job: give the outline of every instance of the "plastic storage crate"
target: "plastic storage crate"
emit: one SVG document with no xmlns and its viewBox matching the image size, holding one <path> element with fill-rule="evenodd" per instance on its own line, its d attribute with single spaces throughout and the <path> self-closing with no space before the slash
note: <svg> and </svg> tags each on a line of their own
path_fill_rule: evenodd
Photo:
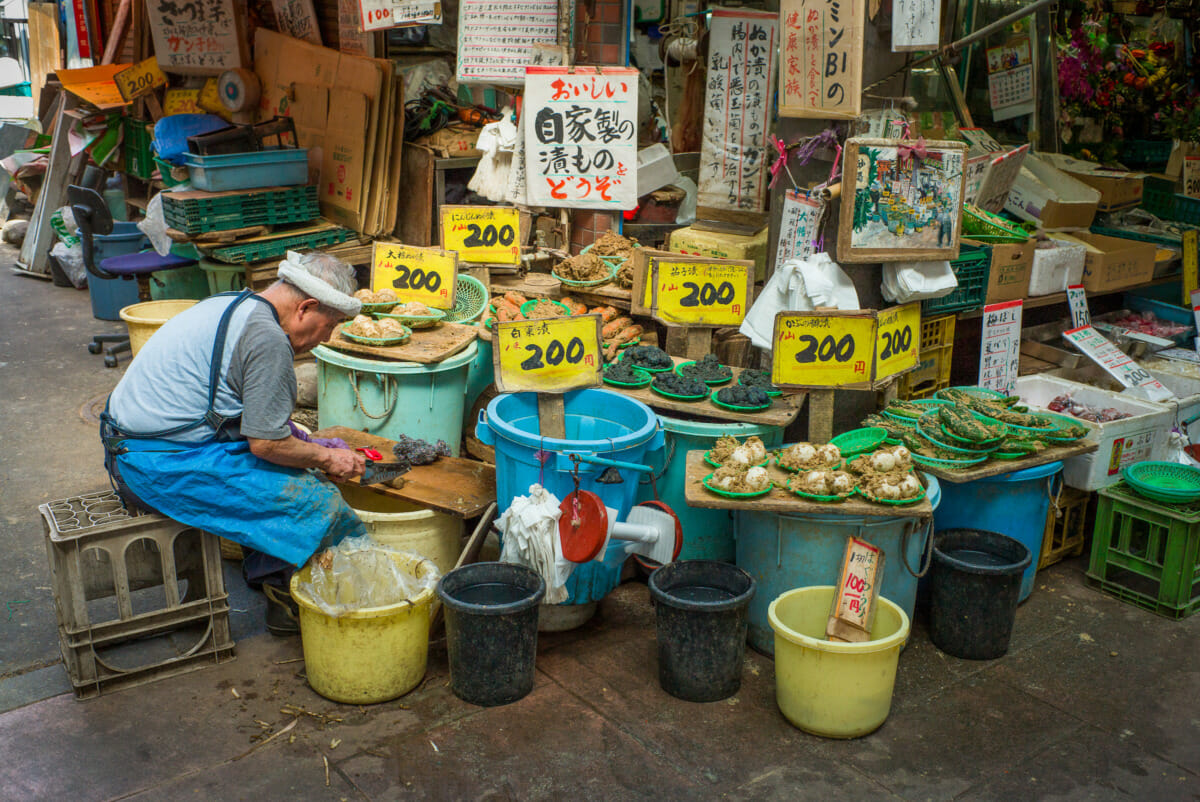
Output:
<svg viewBox="0 0 1200 802">
<path fill-rule="evenodd" d="M 127 116 L 122 117 L 124 172 L 146 181 L 150 180 L 156 168 L 151 147 L 153 135 L 148 122 Z"/>
<path fill-rule="evenodd" d="M 284 232 L 276 232 L 277 236 L 271 238 L 247 242 L 213 249 L 210 256 L 214 259 L 229 264 L 240 264 L 284 257 L 289 250 L 299 251 L 322 248 L 326 246 L 345 242 L 357 235 L 353 230 L 337 227 L 331 227 L 308 233 L 289 235 Z"/>
<path fill-rule="evenodd" d="M 1087 531 L 1086 525 L 1088 508 L 1095 496 L 1093 492 L 1082 491 L 1063 485 L 1057 498 L 1052 498 L 1048 513 L 1038 566 L 1039 570 L 1056 563 L 1069 556 L 1076 556 L 1083 552 Z"/>
<path fill-rule="evenodd" d="M 1172 150 L 1173 144 L 1172 140 L 1125 140 L 1122 144 L 1119 159 L 1125 166 L 1136 169 L 1164 169 L 1168 163 Z"/>
<path fill-rule="evenodd" d="M 968 311 L 981 307 L 986 297 L 990 272 L 991 250 L 989 246 L 975 246 L 963 244 L 960 249 L 960 256 L 950 262 L 958 283 L 958 287 L 945 297 L 922 300 L 922 315 Z"/>
<path fill-rule="evenodd" d="M 1100 491 L 1092 547 L 1087 575 L 1093 585 L 1127 602 L 1167 617 L 1177 619 L 1190 615 L 1200 606 L 1200 503 L 1188 505 L 1168 505 L 1142 498 L 1122 482 Z"/>
<path fill-rule="evenodd" d="M 1175 185 L 1174 181 L 1150 175 L 1143 179 L 1143 195 L 1141 207 L 1158 217 L 1169 220 L 1173 219 L 1175 198 Z"/>
<path fill-rule="evenodd" d="M 938 390 L 950 386 L 950 378 L 956 316 L 952 314 L 930 318 L 923 318 L 921 322 L 918 364 L 916 369 L 900 376 L 897 387 L 899 397 L 905 399 L 926 398 Z"/>
<path fill-rule="evenodd" d="M 188 168 L 192 185 L 198 189 L 215 192 L 306 184 L 308 180 L 307 148 L 277 148 L 244 153 L 209 155 L 184 154 L 184 161 Z"/>
<path fill-rule="evenodd" d="M 283 225 L 312 221 L 320 216 L 316 185 L 253 190 L 231 194 L 205 195 L 198 193 L 164 193 L 163 209 L 166 221 L 171 228 L 192 235 L 208 232 L 266 225 Z"/>
<path fill-rule="evenodd" d="M 77 697 L 86 698 L 227 661 L 235 657 L 217 537 L 156 514 L 129 513 L 112 490 L 50 502 L 39 507 L 44 524 L 62 656 Z"/>
</svg>

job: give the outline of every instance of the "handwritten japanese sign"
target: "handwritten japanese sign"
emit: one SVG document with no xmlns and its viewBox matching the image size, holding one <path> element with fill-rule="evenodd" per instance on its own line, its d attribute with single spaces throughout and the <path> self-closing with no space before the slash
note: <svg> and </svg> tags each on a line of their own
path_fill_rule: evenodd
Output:
<svg viewBox="0 0 1200 802">
<path fill-rule="evenodd" d="M 781 116 L 828 119 L 855 119 L 861 112 L 861 97 L 865 3 L 842 0 L 781 0 L 780 18 L 783 22 L 782 57 L 779 92 Z"/>
<path fill-rule="evenodd" d="M 557 45 L 558 27 L 558 0 L 462 0 L 459 10 L 457 63 L 457 78 L 458 82 L 521 85 L 525 79 L 525 67 L 532 63 L 535 45 Z"/>
<path fill-rule="evenodd" d="M 293 38 L 303 40 L 319 46 L 322 44 L 317 17 L 312 0 L 272 0 L 271 4 L 275 13 L 277 29 Z"/>
<path fill-rule="evenodd" d="M 786 190 L 781 217 L 775 264 L 778 266 L 789 260 L 805 258 L 813 253 L 821 214 L 820 205 L 805 192 Z"/>
<path fill-rule="evenodd" d="M 939 43 L 941 16 L 941 0 L 894 0 L 892 23 L 891 50 L 895 52 L 936 49 Z"/>
<path fill-rule="evenodd" d="M 826 635 L 832 641 L 864 641 L 869 639 L 869 632 L 874 621 L 880 578 L 883 574 L 884 553 L 881 549 L 859 538 L 849 537 L 847 542 L 830 617 L 826 629 Z"/>
<path fill-rule="evenodd" d="M 373 37 L 368 33 L 362 32 L 362 19 L 363 13 L 358 0 L 338 0 L 338 50 L 345 54 L 368 57 L 374 57 Z"/>
<path fill-rule="evenodd" d="M 555 393 L 600 385 L 602 381 L 601 320 L 600 315 L 582 315 L 541 320 L 498 322 L 494 345 L 495 384 L 503 392 L 517 392 L 530 391 Z"/>
<path fill-rule="evenodd" d="M 1191 306 L 1192 292 L 1200 287 L 1200 246 L 1200 234 L 1194 229 L 1184 230 L 1182 237 L 1182 291 L 1184 295 L 1184 305 Z"/>
<path fill-rule="evenodd" d="M 672 325 L 712 327 L 723 326 L 740 326 L 749 307 L 754 279 L 754 264 L 750 262 L 734 262 L 728 263 L 706 262 L 701 263 L 652 260 L 650 267 L 650 276 L 647 283 L 652 295 L 649 305 L 655 318 Z"/>
<path fill-rule="evenodd" d="M 371 279 L 372 290 L 377 292 L 385 288 L 393 290 L 402 303 L 415 301 L 440 310 L 453 308 L 458 269 L 458 255 L 454 252 L 376 241 L 374 245 Z"/>
<path fill-rule="evenodd" d="M 172 89 L 165 91 L 163 109 L 165 115 L 196 113 L 205 113 L 199 103 L 200 89 Z"/>
<path fill-rule="evenodd" d="M 1174 398 L 1174 394 L 1147 370 L 1121 351 L 1094 328 L 1090 324 L 1063 332 L 1063 338 L 1070 342 L 1124 386 L 1128 388 L 1141 388 L 1151 400 L 1156 401 Z"/>
<path fill-rule="evenodd" d="M 440 0 L 359 0 L 361 25 L 364 32 L 420 24 L 442 24 L 442 8 Z"/>
<path fill-rule="evenodd" d="M 1183 194 L 1192 198 L 1200 198 L 1200 157 L 1193 157 L 1189 156 L 1184 158 L 1183 183 Z"/>
<path fill-rule="evenodd" d="M 638 70 L 625 68 L 574 68 L 542 66 L 527 68 L 524 111 L 526 175 L 529 203 L 536 206 L 624 210 L 637 206 L 637 140 Z"/>
<path fill-rule="evenodd" d="M 473 263 L 514 265 L 520 263 L 520 227 L 518 211 L 513 207 L 461 206 L 442 206 L 440 224 L 441 237 L 443 249 L 457 252 L 461 261 Z"/>
<path fill-rule="evenodd" d="M 152 32 L 155 53 L 160 65 L 165 71 L 186 74 L 214 74 L 249 64 L 248 47 L 241 25 L 244 14 L 236 9 L 234 0 L 147 0 L 147 19 Z"/>
<path fill-rule="evenodd" d="M 1082 284 L 1068 286 L 1066 291 L 1073 328 L 1090 325 L 1090 312 L 1087 302 L 1085 289 Z"/>
<path fill-rule="evenodd" d="M 1026 144 L 1002 154 L 992 160 L 976 196 L 975 205 L 989 212 L 998 213 L 1003 209 L 1009 194 L 1018 176 L 1030 146 Z"/>
<path fill-rule="evenodd" d="M 113 79 L 122 97 L 128 101 L 147 93 L 158 87 L 167 85 L 167 79 L 158 64 L 156 58 L 152 57 L 113 74 Z"/>
<path fill-rule="evenodd" d="M 917 367 L 919 360 L 919 346 L 921 314 L 919 301 L 901 306 L 892 308 L 878 312 L 877 323 L 876 362 L 874 376 L 876 381 Z"/>
<path fill-rule="evenodd" d="M 1012 394 L 1019 373 L 1020 341 L 1023 301 L 1018 300 L 984 306 L 983 325 L 980 352 L 979 386 L 1007 394 Z"/>
<path fill-rule="evenodd" d="M 776 316 L 772 350 L 773 362 L 772 375 L 777 386 L 802 388 L 871 387 L 877 327 L 875 315 L 869 312 L 855 311 L 851 312 L 783 312 Z"/>
</svg>

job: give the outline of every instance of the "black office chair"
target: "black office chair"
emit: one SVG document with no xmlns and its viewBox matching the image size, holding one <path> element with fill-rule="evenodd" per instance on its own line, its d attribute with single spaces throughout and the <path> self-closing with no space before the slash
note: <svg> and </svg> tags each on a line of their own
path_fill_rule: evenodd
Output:
<svg viewBox="0 0 1200 802">
<path fill-rule="evenodd" d="M 139 301 L 150 301 L 149 277 L 152 272 L 194 265 L 196 260 L 173 255 L 161 256 L 153 249 L 137 253 L 110 257 L 95 265 L 93 236 L 111 234 L 113 230 L 112 216 L 102 196 L 95 189 L 73 185 L 68 187 L 68 199 L 80 235 L 84 264 L 89 274 L 100 279 L 113 279 L 134 280 L 138 281 Z M 107 368 L 118 366 L 117 354 L 131 349 L 129 334 L 96 334 L 87 346 L 90 353 L 97 354 L 104 350 L 104 363 Z M 113 343 L 110 347 L 104 349 L 104 343 Z"/>
</svg>

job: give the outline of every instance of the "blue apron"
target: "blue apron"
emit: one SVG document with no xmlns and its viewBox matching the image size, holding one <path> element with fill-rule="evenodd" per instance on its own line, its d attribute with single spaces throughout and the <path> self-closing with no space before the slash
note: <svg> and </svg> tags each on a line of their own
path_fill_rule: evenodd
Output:
<svg viewBox="0 0 1200 802">
<path fill-rule="evenodd" d="M 207 412 L 198 420 L 169 429 L 152 432 L 120 431 L 106 409 L 101 416 L 101 436 L 106 452 L 105 465 L 114 484 L 123 499 L 183 523 L 217 535 L 300 567 L 316 550 L 335 544 L 347 536 L 365 535 L 365 528 L 330 480 L 314 471 L 275 465 L 252 454 L 247 441 L 218 441 L 214 438 L 202 443 L 178 443 L 168 438 L 207 423 L 217 430 L 230 419 L 217 413 L 214 406 L 228 328 L 234 309 L 248 298 L 266 303 L 247 289 L 224 312 L 217 328 L 210 368 Z"/>
</svg>

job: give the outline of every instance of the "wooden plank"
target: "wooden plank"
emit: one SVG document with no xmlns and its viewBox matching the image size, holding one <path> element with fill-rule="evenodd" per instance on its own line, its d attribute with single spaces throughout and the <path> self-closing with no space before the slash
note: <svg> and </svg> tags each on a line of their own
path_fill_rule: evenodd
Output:
<svg viewBox="0 0 1200 802">
<path fill-rule="evenodd" d="M 1096 441 L 1084 440 L 1076 443 L 1049 448 L 1027 458 L 1019 460 L 1004 460 L 992 459 L 968 470 L 948 470 L 922 466 L 921 470 L 933 475 L 942 480 L 958 484 L 997 476 L 1042 465 L 1080 455 L 1097 451 L 1099 446 Z"/>
<path fill-rule="evenodd" d="M 768 425 L 786 426 L 795 420 L 804 401 L 805 393 L 787 394 L 773 398 L 771 408 L 758 412 L 736 412 L 718 407 L 709 400 L 690 402 L 678 401 L 661 396 L 647 387 L 634 389 L 617 387 L 605 384 L 603 389 L 621 393 L 644 403 L 656 410 L 667 413 L 681 413 L 716 420 L 756 423 Z M 742 368 L 732 367 L 733 377 L 731 384 L 736 384 Z M 677 365 L 688 360 L 677 357 L 672 357 Z"/>
<path fill-rule="evenodd" d="M 478 516 L 496 502 L 495 468 L 484 463 L 455 457 L 443 457 L 433 464 L 413 467 L 404 477 L 405 481 L 402 488 L 395 488 L 385 485 L 371 485 L 366 488 L 377 493 L 464 518 Z M 366 447 L 374 448 L 389 456 L 396 441 L 337 425 L 317 432 L 313 436 L 325 438 L 342 438 L 353 448 Z M 345 484 L 359 485 L 356 479 Z"/>
<path fill-rule="evenodd" d="M 28 27 L 31 87 L 31 93 L 35 109 L 39 108 L 42 88 L 46 85 L 47 76 L 62 67 L 61 51 L 59 45 L 58 12 L 56 3 L 28 3 Z"/>
<path fill-rule="evenodd" d="M 79 102 L 72 93 L 64 92 L 60 94 L 58 119 L 55 125 L 48 165 L 30 222 L 28 230 L 20 251 L 19 264 L 27 272 L 38 274 L 49 274 L 48 257 L 55 233 L 50 224 L 50 218 L 57 209 L 65 205 L 67 186 L 81 174 L 88 157 L 86 150 L 72 158 L 70 153 L 67 132 L 76 118 L 69 113 Z"/>
<path fill-rule="evenodd" d="M 704 450 L 689 451 L 686 458 L 685 501 L 691 507 L 710 509 L 748 510 L 759 512 L 777 512 L 795 514 L 838 515 L 869 517 L 901 517 L 930 518 L 934 511 L 927 498 L 913 505 L 899 506 L 876 504 L 856 495 L 842 502 L 826 503 L 810 501 L 797 496 L 786 488 L 786 483 L 791 474 L 778 468 L 773 463 L 766 468 L 775 487 L 766 495 L 739 501 L 715 494 L 703 486 L 702 480 L 716 469 L 703 460 Z"/>
<path fill-rule="evenodd" d="M 561 394 L 537 393 L 538 407 L 539 430 L 543 437 L 557 439 L 565 439 L 565 413 L 563 396 Z"/>
<path fill-rule="evenodd" d="M 441 323 L 432 328 L 413 331 L 410 340 L 404 344 L 384 347 L 366 345 L 350 341 L 342 335 L 340 329 L 335 331 L 331 339 L 323 344 L 339 351 L 369 358 L 430 364 L 438 363 L 467 348 L 477 337 L 477 327 L 450 323 Z"/>
<path fill-rule="evenodd" d="M 809 441 L 817 443 L 827 443 L 833 435 L 834 390 L 811 390 L 809 394 L 809 412 L 808 433 Z"/>
<path fill-rule="evenodd" d="M 108 39 L 100 64 L 105 65 L 114 63 L 118 54 L 122 51 L 132 15 L 132 0 L 121 0 L 112 22 Z"/>
</svg>

